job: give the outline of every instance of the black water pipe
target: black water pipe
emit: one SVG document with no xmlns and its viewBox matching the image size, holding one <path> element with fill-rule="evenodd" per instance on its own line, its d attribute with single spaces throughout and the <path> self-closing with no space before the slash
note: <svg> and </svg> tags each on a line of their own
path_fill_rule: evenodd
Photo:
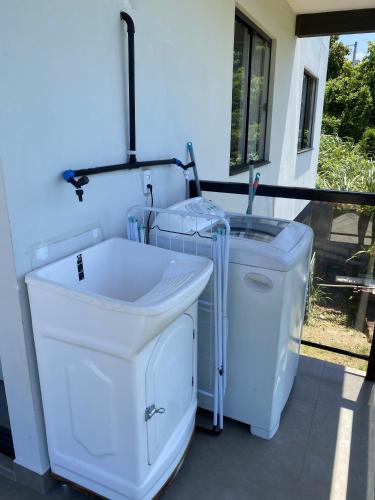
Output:
<svg viewBox="0 0 375 500">
<path fill-rule="evenodd" d="M 135 30 L 134 23 L 130 15 L 122 11 L 120 15 L 121 20 L 127 23 L 128 45 L 128 67 L 129 111 L 129 160 L 127 163 L 74 170 L 67 170 L 63 172 L 63 177 L 65 181 L 73 185 L 76 189 L 76 194 L 81 202 L 83 198 L 83 194 L 82 186 L 90 182 L 87 176 L 97 174 L 156 166 L 167 165 L 176 165 L 185 170 L 191 167 L 195 168 L 195 162 L 191 161 L 190 163 L 184 164 L 179 160 L 175 158 L 156 160 L 144 161 L 138 162 L 136 158 L 136 138 L 135 115 L 135 66 L 134 43 L 134 36 Z M 77 181 L 75 177 L 81 177 Z"/>
<path fill-rule="evenodd" d="M 122 11 L 120 15 L 121 20 L 127 23 L 128 49 L 128 77 L 129 107 L 129 163 L 136 163 L 136 136 L 135 113 L 135 63 L 134 38 L 135 28 L 134 23 L 130 15 Z"/>
<path fill-rule="evenodd" d="M 171 159 L 166 159 L 156 160 L 129 162 L 128 163 L 96 167 L 76 170 L 72 170 L 68 171 L 75 177 L 82 176 L 96 175 L 94 174 L 106 173 L 124 170 L 131 170 L 140 168 L 144 168 L 156 166 L 169 165 L 176 165 L 185 170 L 191 167 L 194 167 L 194 161 L 187 164 L 183 164 L 179 159 L 173 158 Z"/>
</svg>

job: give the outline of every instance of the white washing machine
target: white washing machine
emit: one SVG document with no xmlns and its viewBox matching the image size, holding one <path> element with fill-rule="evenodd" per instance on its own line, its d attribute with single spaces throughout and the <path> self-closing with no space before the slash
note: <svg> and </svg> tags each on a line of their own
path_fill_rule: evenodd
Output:
<svg viewBox="0 0 375 500">
<path fill-rule="evenodd" d="M 226 373 L 227 382 L 224 403 L 224 415 L 250 425 L 252 434 L 270 440 L 278 430 L 281 414 L 289 396 L 297 370 L 313 236 L 313 231 L 308 227 L 297 222 L 264 217 L 228 213 L 227 217 L 231 227 L 228 299 L 228 331 Z M 212 323 L 207 298 L 210 293 L 210 283 L 200 300 L 199 313 L 198 364 L 198 405 L 212 411 L 213 376 L 214 356 Z M 208 217 L 198 229 L 201 234 L 213 230 L 209 215 L 222 215 L 222 209 L 200 197 L 175 204 L 170 209 L 206 213 Z M 204 254 L 204 238 L 201 253 Z M 190 222 L 186 217 L 185 226 Z"/>
</svg>

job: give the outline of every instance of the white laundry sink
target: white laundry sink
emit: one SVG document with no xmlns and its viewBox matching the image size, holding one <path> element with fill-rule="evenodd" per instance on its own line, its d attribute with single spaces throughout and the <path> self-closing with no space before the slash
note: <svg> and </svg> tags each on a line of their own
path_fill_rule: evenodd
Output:
<svg viewBox="0 0 375 500">
<path fill-rule="evenodd" d="M 56 306 L 53 297 L 57 294 L 65 297 L 64 306 L 65 314 L 90 327 L 105 322 L 116 330 L 121 337 L 124 350 L 128 350 L 129 356 L 137 352 L 148 342 L 174 320 L 196 300 L 203 290 L 212 272 L 212 262 L 207 259 L 170 251 L 120 238 L 114 238 L 96 245 L 80 253 L 70 256 L 26 275 L 26 281 L 29 287 L 40 289 L 40 294 L 32 294 L 33 308 L 37 308 L 36 300 L 44 312 L 44 322 L 48 323 L 49 317 L 55 323 Z M 92 328 L 93 335 L 96 328 Z"/>
<path fill-rule="evenodd" d="M 26 278 L 29 293 L 51 471 L 65 479 L 107 498 L 136 500 L 153 498 L 179 466 L 194 431 L 197 402 L 197 299 L 209 280 L 214 265 L 208 259 L 170 251 L 123 239 L 108 240 L 28 274 Z"/>
</svg>

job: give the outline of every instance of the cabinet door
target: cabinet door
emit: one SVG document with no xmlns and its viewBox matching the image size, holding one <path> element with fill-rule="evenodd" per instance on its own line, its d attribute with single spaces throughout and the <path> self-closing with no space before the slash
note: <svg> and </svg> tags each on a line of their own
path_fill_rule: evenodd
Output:
<svg viewBox="0 0 375 500">
<path fill-rule="evenodd" d="M 150 465 L 155 462 L 173 432 L 190 407 L 195 398 L 196 390 L 196 384 L 194 380 L 194 324 L 191 317 L 184 314 L 164 331 L 155 347 L 146 371 L 146 403 L 149 408 L 154 405 L 156 410 L 165 409 L 153 414 L 147 421 L 148 455 L 148 461 Z"/>
</svg>

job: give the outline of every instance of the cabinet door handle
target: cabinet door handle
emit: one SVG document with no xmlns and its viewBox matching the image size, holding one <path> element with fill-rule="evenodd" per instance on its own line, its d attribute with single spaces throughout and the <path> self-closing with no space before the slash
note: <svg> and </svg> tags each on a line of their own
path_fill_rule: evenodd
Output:
<svg viewBox="0 0 375 500">
<path fill-rule="evenodd" d="M 145 420 L 146 422 L 152 418 L 156 413 L 162 414 L 165 413 L 165 408 L 161 407 L 157 409 L 154 404 L 150 406 L 148 406 L 145 411 Z"/>
</svg>

